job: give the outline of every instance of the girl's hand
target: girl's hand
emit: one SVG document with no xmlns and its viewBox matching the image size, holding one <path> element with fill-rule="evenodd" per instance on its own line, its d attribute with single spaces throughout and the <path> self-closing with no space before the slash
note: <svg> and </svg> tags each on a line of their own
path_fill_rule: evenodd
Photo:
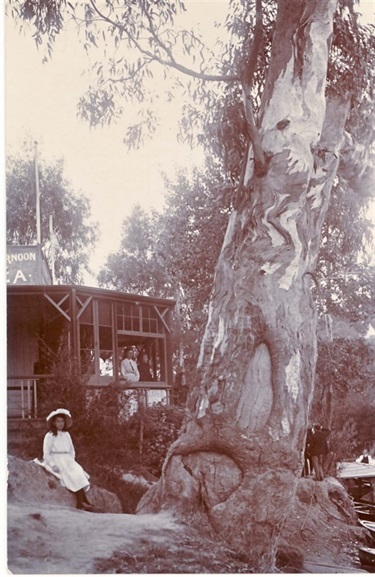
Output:
<svg viewBox="0 0 375 577">
<path fill-rule="evenodd" d="M 60 473 L 60 471 L 59 467 L 56 466 L 52 466 L 52 470 L 56 473 Z"/>
</svg>

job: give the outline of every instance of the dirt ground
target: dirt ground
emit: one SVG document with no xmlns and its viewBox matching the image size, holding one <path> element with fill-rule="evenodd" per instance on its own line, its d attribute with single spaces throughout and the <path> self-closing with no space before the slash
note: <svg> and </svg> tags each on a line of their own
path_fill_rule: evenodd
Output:
<svg viewBox="0 0 375 577">
<path fill-rule="evenodd" d="M 95 565 L 99 559 L 109 559 L 117 549 L 122 549 L 130 554 L 141 546 L 143 542 L 151 542 L 159 547 L 172 536 L 179 533 L 179 529 L 170 516 L 166 515 L 137 517 L 132 515 L 114 514 L 101 514 L 89 513 L 54 505 L 36 506 L 20 506 L 16 504 L 9 504 L 8 515 L 8 564 L 11 571 L 18 574 L 57 573 L 70 574 L 95 573 Z"/>
<path fill-rule="evenodd" d="M 167 512 L 156 515 L 131 515 L 119 513 L 82 512 L 74 508 L 74 503 L 62 499 L 63 488 L 52 486 L 48 495 L 39 487 L 44 479 L 51 485 L 46 474 L 33 466 L 31 477 L 26 475 L 30 465 L 13 461 L 9 480 L 8 519 L 8 571 L 14 574 L 69 574 L 142 573 L 147 574 L 168 573 L 252 573 L 245 558 L 222 545 L 213 535 L 205 535 Z M 279 566 L 282 573 L 362 573 L 357 556 L 358 543 L 363 537 L 360 527 L 345 510 L 337 481 L 333 479 L 318 485 L 311 480 L 306 480 L 299 491 L 298 504 L 284 529 Z M 328 493 L 336 499 L 335 503 L 325 501 Z"/>
<path fill-rule="evenodd" d="M 249 567 L 241 557 L 212 540 L 204 538 L 195 530 L 173 517 L 170 512 L 157 515 L 131 515 L 122 513 L 119 501 L 112 493 L 96 487 L 91 488 L 88 495 L 96 510 L 111 512 L 85 512 L 76 509 L 74 496 L 60 486 L 57 480 L 38 465 L 9 455 L 8 460 L 8 510 L 7 569 L 14 574 L 76 574 L 129 573 L 229 573 L 249 572 Z"/>
<path fill-rule="evenodd" d="M 48 574 L 163 573 L 245 573 L 251 572 L 244 559 L 211 540 L 199 537 L 196 532 L 175 520 L 171 514 L 147 515 L 105 514 L 89 513 L 55 505 L 23 505 L 10 503 L 8 511 L 8 569 L 14 574 Z M 322 548 L 322 553 L 305 560 L 303 573 L 316 573 L 361 572 L 360 566 L 349 566 L 347 557 L 342 557 L 342 565 L 336 565 L 341 561 L 333 551 L 330 557 Z"/>
</svg>

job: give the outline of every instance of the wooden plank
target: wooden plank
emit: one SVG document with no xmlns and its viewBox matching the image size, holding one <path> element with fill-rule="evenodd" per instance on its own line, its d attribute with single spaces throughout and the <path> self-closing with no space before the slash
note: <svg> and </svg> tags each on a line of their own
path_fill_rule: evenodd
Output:
<svg viewBox="0 0 375 577">
<path fill-rule="evenodd" d="M 171 332 L 169 327 L 164 319 L 164 316 L 168 310 L 168 309 L 165 310 L 163 314 L 161 314 L 157 307 L 157 306 L 154 305 L 154 308 L 162 322 L 166 329 L 169 334 Z"/>
<path fill-rule="evenodd" d="M 360 519 L 359 518 L 359 523 L 366 529 L 371 532 L 371 536 L 375 536 L 375 522 L 368 521 Z"/>
<path fill-rule="evenodd" d="M 49 295 L 45 294 L 44 293 L 45 298 L 58 310 L 60 314 L 62 314 L 70 323 L 71 319 L 70 316 L 62 309 L 60 305 L 64 302 L 69 295 L 67 295 L 62 299 L 61 299 L 59 303 L 56 303 Z"/>
<path fill-rule="evenodd" d="M 77 300 L 80 304 L 82 308 L 79 310 L 77 318 L 79 319 L 80 318 L 82 314 L 90 303 L 93 300 L 91 296 L 87 298 L 85 302 L 83 303 L 79 297 L 77 295 Z"/>
<path fill-rule="evenodd" d="M 342 479 L 365 478 L 371 478 L 375 477 L 375 466 L 373 465 L 361 463 L 351 462 L 345 462 L 337 464 L 337 477 Z"/>
</svg>

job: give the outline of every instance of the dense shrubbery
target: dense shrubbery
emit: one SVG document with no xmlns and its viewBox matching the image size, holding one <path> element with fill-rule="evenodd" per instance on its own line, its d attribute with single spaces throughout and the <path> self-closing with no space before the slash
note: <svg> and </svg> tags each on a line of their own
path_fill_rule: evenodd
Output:
<svg viewBox="0 0 375 577">
<path fill-rule="evenodd" d="M 356 339 L 336 338 L 329 342 L 320 343 L 316 375 L 316 385 L 311 416 L 311 422 L 319 422 L 332 428 L 332 433 L 330 438 L 331 448 L 338 460 L 356 457 L 365 446 L 371 451 L 375 442 L 375 407 L 373 394 L 375 382 L 374 343 L 369 339 Z"/>
<path fill-rule="evenodd" d="M 124 512 L 133 513 L 140 498 L 146 490 L 145 486 L 126 482 L 122 478 L 125 472 L 129 472 L 149 478 L 150 474 L 154 477 L 158 477 L 168 449 L 177 436 L 183 417 L 183 410 L 179 407 L 160 404 L 145 408 L 129 416 L 129 397 L 118 387 L 109 387 L 102 390 L 96 397 L 95 401 L 88 404 L 87 414 L 74 432 L 76 446 L 80 456 L 80 462 L 90 473 L 94 482 L 116 492 L 122 503 Z M 119 407 L 120 411 L 116 414 L 112 407 Z M 104 397 L 107 403 L 101 404 Z"/>
<path fill-rule="evenodd" d="M 130 442 L 137 446 L 138 450 L 140 463 L 156 476 L 160 475 L 163 462 L 170 446 L 177 437 L 182 421 L 184 412 L 182 408 L 177 406 L 165 405 L 161 403 L 157 403 L 151 407 L 147 407 L 133 415 L 124 425 L 128 433 Z"/>
</svg>

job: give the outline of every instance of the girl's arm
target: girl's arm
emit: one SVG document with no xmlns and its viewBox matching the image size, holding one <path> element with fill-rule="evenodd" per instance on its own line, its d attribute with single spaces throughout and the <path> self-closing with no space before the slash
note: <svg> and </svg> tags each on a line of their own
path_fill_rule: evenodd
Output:
<svg viewBox="0 0 375 577">
<path fill-rule="evenodd" d="M 52 453 L 51 454 L 53 440 L 52 435 L 51 433 L 47 433 L 44 438 L 43 447 L 43 459 L 46 463 L 52 467 L 54 466 L 54 463 Z"/>
<path fill-rule="evenodd" d="M 73 442 L 69 433 L 67 432 L 70 447 L 69 448 L 69 452 L 72 458 L 75 459 L 75 451 L 74 447 Z"/>
</svg>

